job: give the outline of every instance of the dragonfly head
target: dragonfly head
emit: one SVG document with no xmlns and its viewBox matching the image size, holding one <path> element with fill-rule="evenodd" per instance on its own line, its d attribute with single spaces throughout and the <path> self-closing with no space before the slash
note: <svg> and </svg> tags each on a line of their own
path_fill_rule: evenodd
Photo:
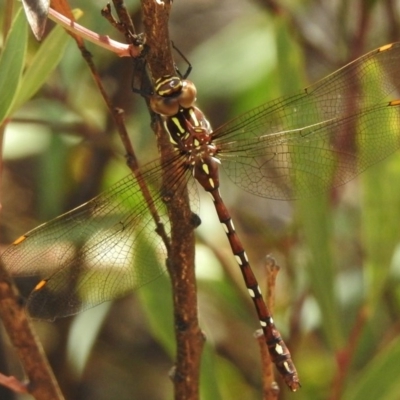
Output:
<svg viewBox="0 0 400 400">
<path fill-rule="evenodd" d="M 150 106 L 153 111 L 164 116 L 172 116 L 178 113 L 180 109 L 185 108 L 185 109 L 193 106 L 196 100 L 197 91 L 193 83 L 188 80 L 184 80 L 177 76 L 166 75 L 158 79 L 155 84 L 155 92 L 150 99 Z"/>
</svg>

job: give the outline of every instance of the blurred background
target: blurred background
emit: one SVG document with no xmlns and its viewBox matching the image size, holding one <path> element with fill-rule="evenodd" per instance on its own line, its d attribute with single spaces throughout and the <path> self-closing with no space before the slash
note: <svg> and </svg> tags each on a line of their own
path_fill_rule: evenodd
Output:
<svg viewBox="0 0 400 400">
<path fill-rule="evenodd" d="M 400 157 L 395 153 L 347 184 L 319 197 L 291 202 L 275 201 L 252 196 L 222 177 L 222 191 L 260 283 L 265 281 L 265 255 L 272 254 L 281 268 L 277 281 L 274 318 L 292 353 L 303 388 L 293 395 L 278 377 L 281 399 L 398 399 L 400 387 L 398 380 L 400 293 L 400 246 Z M 289 0 L 283 1 L 193 0 L 189 2 L 175 1 L 170 22 L 171 39 L 194 67 L 190 77 L 198 89 L 198 104 L 208 117 L 213 127 L 217 127 L 243 112 L 274 98 L 294 93 L 376 47 L 399 40 L 400 0 Z M 59 65 L 36 95 L 13 115 L 5 133 L 1 190 L 0 244 L 2 249 L 26 231 L 86 201 L 128 173 L 122 148 L 110 116 L 73 41 L 69 40 Z M 79 315 L 51 323 L 34 322 L 66 399 L 131 399 L 161 400 L 174 398 L 168 375 L 175 357 L 169 282 L 166 274 L 127 297 L 101 305 Z M 252 334 L 258 327 L 258 321 L 210 199 L 199 190 L 201 226 L 197 230 L 196 260 L 200 323 L 208 339 L 203 358 L 201 390 L 203 399 L 262 399 L 259 351 Z M 124 109 L 131 138 L 142 165 L 157 157 L 157 148 L 143 100 L 131 91 L 132 61 L 87 44 L 103 81 L 115 105 Z M 123 38 L 99 14 L 105 3 L 89 0 L 84 2 L 70 1 L 71 6 L 83 10 L 80 25 L 123 42 Z M 4 331 L 0 329 L 0 372 L 23 378 L 23 372 Z M 140 31 L 140 4 L 136 1 L 126 1 L 136 27 Z M 30 36 L 28 53 L 32 58 L 41 45 Z M 16 397 L 0 386 L 0 400 L 30 398 Z M 179 70 L 186 70 L 186 63 L 175 53 Z"/>
</svg>

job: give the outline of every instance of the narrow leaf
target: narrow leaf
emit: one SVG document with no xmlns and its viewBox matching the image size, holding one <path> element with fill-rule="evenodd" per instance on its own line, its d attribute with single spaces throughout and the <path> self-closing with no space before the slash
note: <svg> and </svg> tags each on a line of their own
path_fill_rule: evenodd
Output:
<svg viewBox="0 0 400 400">
<path fill-rule="evenodd" d="M 25 60 L 27 41 L 27 25 L 22 9 L 17 14 L 7 37 L 0 59 L 0 124 L 9 116 L 9 112 L 15 99 L 19 84 Z"/>
<path fill-rule="evenodd" d="M 70 37 L 61 26 L 56 26 L 48 36 L 40 47 L 23 77 L 21 86 L 16 103 L 13 108 L 14 110 L 18 108 L 32 97 L 41 87 L 46 81 L 51 73 L 59 63 L 64 53 L 67 44 Z M 78 12 L 73 14 L 78 18 L 82 13 Z"/>
<path fill-rule="evenodd" d="M 359 379 L 352 381 L 348 389 L 341 399 L 346 400 L 384 399 L 391 395 L 392 390 L 398 386 L 398 379 L 400 352 L 400 338 L 398 338 L 378 356 L 374 359 L 365 367 L 363 372 Z"/>
</svg>

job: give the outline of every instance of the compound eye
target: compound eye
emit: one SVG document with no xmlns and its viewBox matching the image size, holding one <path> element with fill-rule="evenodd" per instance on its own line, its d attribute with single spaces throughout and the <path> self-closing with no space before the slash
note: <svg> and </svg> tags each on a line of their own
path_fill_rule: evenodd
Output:
<svg viewBox="0 0 400 400">
<path fill-rule="evenodd" d="M 179 102 L 178 98 L 162 97 L 157 95 L 153 95 L 150 99 L 150 106 L 153 111 L 158 114 L 169 117 L 177 114 L 180 108 Z"/>
<path fill-rule="evenodd" d="M 179 104 L 184 108 L 188 108 L 193 106 L 196 100 L 197 91 L 195 86 L 191 81 L 185 80 L 183 83 L 180 95 L 179 96 Z"/>
</svg>

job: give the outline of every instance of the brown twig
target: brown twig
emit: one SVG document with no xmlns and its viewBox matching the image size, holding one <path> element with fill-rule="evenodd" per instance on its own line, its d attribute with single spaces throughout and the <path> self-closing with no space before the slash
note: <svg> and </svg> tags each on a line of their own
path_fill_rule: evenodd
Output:
<svg viewBox="0 0 400 400">
<path fill-rule="evenodd" d="M 271 311 L 273 313 L 275 305 L 276 279 L 279 272 L 280 268 L 273 257 L 267 254 L 265 262 L 265 267 L 267 274 L 267 291 L 266 302 L 268 307 Z"/>
<path fill-rule="evenodd" d="M 386 0 L 382 3 L 384 3 L 385 13 L 385 18 L 388 22 L 388 30 L 389 28 L 388 34 L 389 40 L 393 42 L 394 41 L 398 40 L 399 36 L 399 24 L 398 15 L 396 12 L 397 6 L 396 1 L 390 0 Z"/>
<path fill-rule="evenodd" d="M 271 360 L 265 340 L 265 338 L 262 329 L 258 329 L 254 334 L 254 338 L 255 337 L 259 346 L 260 353 L 261 359 L 263 394 L 263 400 L 277 400 L 279 395 L 280 391 L 279 387 L 274 378 L 272 361 Z"/>
<path fill-rule="evenodd" d="M 168 212 L 171 223 L 171 249 L 168 255 L 167 265 L 171 277 L 173 292 L 175 331 L 177 346 L 176 362 L 173 375 L 175 394 L 175 399 L 188 399 L 195 400 L 199 398 L 199 379 L 200 361 L 204 338 L 198 324 L 197 309 L 196 284 L 194 270 L 194 237 L 191 211 L 187 194 L 178 196 L 171 193 L 171 199 L 167 204 Z M 168 21 L 171 5 L 171 1 L 142 0 L 142 6 L 144 30 L 149 51 L 147 57 L 148 69 L 153 80 L 167 74 L 175 74 L 173 59 L 171 54 L 168 27 Z M 161 154 L 161 164 L 170 159 L 173 149 L 168 137 L 162 128 L 159 119 L 154 125 Z M 170 181 L 171 176 L 176 172 L 166 168 L 163 173 L 164 182 Z"/>
<path fill-rule="evenodd" d="M 255 336 L 259 345 L 261 359 L 262 371 L 263 393 L 263 400 L 277 400 L 280 391 L 279 387 L 275 380 L 273 363 L 270 356 L 265 338 L 263 335 L 262 330 L 256 330 Z M 265 269 L 267 274 L 266 281 L 267 286 L 266 295 L 266 303 L 269 310 L 273 313 L 275 300 L 275 289 L 276 279 L 280 268 L 276 263 L 275 259 L 271 256 L 267 255 L 265 262 Z"/>
<path fill-rule="evenodd" d="M 157 227 L 156 230 L 163 242 L 169 254 L 170 249 L 170 239 L 167 234 L 164 225 L 163 225 L 156 209 L 150 192 L 143 177 L 136 158 L 133 147 L 129 138 L 125 125 L 123 117 L 123 110 L 115 108 L 113 114 L 115 120 L 119 129 L 119 134 L 126 151 L 127 164 L 135 176 L 140 187 L 144 198 L 145 199 L 149 210 Z"/>
<path fill-rule="evenodd" d="M 3 264 L 0 259 L 0 316 L 7 331 L 9 337 L 17 351 L 25 371 L 29 378 L 29 384 L 26 390 L 37 400 L 62 400 L 63 396 L 47 361 L 42 347 L 35 334 L 26 314 L 25 310 L 16 290 L 4 268 Z"/>
<path fill-rule="evenodd" d="M 365 43 L 367 39 L 367 35 L 371 21 L 371 6 L 366 2 L 360 2 L 359 13 L 359 17 L 355 32 L 352 36 L 352 43 L 350 51 L 349 59 L 353 60 L 359 57 L 364 53 Z"/>
<path fill-rule="evenodd" d="M 350 334 L 347 346 L 336 354 L 337 368 L 337 372 L 335 378 L 333 379 L 330 400 L 339 400 L 347 378 L 349 369 L 355 353 L 357 349 L 357 345 L 366 323 L 370 315 L 370 311 L 366 305 L 365 305 L 360 308 L 357 318 Z"/>
<path fill-rule="evenodd" d="M 130 16 L 122 0 L 113 0 L 113 4 L 116 10 L 119 20 L 116 20 L 113 16 L 111 10 L 111 6 L 109 3 L 102 9 L 101 13 L 110 23 L 113 26 L 120 32 L 124 34 L 128 42 L 134 44 L 137 36 L 135 29 Z"/>
</svg>

